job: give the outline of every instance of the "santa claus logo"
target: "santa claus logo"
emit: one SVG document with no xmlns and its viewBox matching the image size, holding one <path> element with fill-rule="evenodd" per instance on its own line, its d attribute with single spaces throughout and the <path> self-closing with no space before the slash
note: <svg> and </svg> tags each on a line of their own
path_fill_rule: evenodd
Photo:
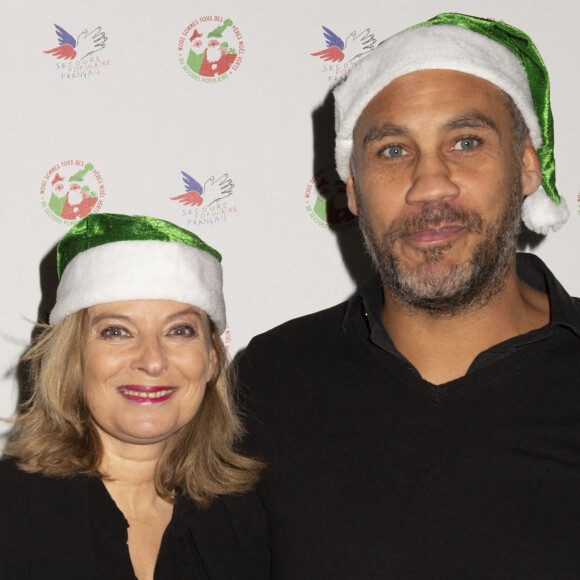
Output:
<svg viewBox="0 0 580 580">
<path fill-rule="evenodd" d="M 105 194 L 105 189 L 101 175 L 94 167 L 92 163 L 86 163 L 80 160 L 66 160 L 56 164 L 45 174 L 41 184 L 41 204 L 48 216 L 55 221 L 62 224 L 71 224 L 90 213 L 98 212 L 102 205 Z"/>
<path fill-rule="evenodd" d="M 226 79 L 240 66 L 245 48 L 241 32 L 231 19 L 218 16 L 203 16 L 190 23 L 183 31 L 178 44 L 179 61 L 184 71 L 191 77 L 200 82 L 213 83 Z"/>
<path fill-rule="evenodd" d="M 348 210 L 345 184 L 340 179 L 334 166 L 327 166 L 316 173 L 308 183 L 305 194 L 306 209 L 312 219 L 319 225 L 323 227 L 339 227 L 352 224 L 355 216 Z"/>
</svg>

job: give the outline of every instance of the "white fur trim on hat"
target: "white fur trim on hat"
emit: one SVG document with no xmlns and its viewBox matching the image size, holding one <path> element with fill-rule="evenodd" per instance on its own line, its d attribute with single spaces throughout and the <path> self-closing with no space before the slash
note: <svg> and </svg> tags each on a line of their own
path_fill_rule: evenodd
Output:
<svg viewBox="0 0 580 580">
<path fill-rule="evenodd" d="M 119 301 L 145 299 L 162 299 L 176 301 L 195 306 L 206 312 L 222 334 L 226 326 L 225 304 L 222 289 L 222 268 L 220 262 L 208 252 L 181 243 L 160 241 L 131 241 L 114 242 L 94 247 L 76 255 L 65 268 L 58 287 L 56 304 L 50 315 L 50 324 L 57 324 L 71 313 L 95 305 Z"/>
<path fill-rule="evenodd" d="M 386 40 L 368 55 L 355 63 L 346 80 L 335 89 L 336 161 L 338 174 L 345 182 L 350 172 L 349 166 L 353 143 L 353 130 L 359 117 L 372 98 L 396 78 L 415 71 L 431 69 L 454 70 L 471 74 L 489 81 L 510 95 L 522 114 L 529 130 L 533 145 L 537 149 L 542 146 L 541 130 L 536 115 L 525 69 L 516 55 L 503 45 L 483 35 L 459 26 L 444 24 L 438 24 L 406 30 Z"/>
<path fill-rule="evenodd" d="M 556 204 L 547 194 L 542 186 L 537 191 L 532 194 L 527 196 L 522 207 L 522 219 L 525 225 L 531 230 L 537 233 L 545 235 L 549 232 L 549 228 L 556 232 L 567 220 L 570 213 L 565 200 L 561 195 L 559 204 Z"/>
</svg>

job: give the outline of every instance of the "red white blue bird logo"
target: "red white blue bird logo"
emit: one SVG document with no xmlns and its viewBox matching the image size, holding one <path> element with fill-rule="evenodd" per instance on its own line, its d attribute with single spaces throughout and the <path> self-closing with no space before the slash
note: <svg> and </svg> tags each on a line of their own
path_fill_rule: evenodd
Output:
<svg viewBox="0 0 580 580">
<path fill-rule="evenodd" d="M 201 206 L 205 201 L 205 206 L 209 206 L 232 195 L 234 186 L 233 182 L 229 178 L 227 173 L 218 178 L 210 177 L 203 186 L 188 173 L 181 171 L 186 193 L 169 198 L 187 206 Z"/>
<path fill-rule="evenodd" d="M 319 57 L 323 60 L 331 62 L 350 62 L 355 59 L 364 55 L 373 50 L 376 40 L 368 27 L 360 33 L 353 31 L 348 34 L 344 42 L 340 37 L 327 27 L 323 26 L 324 36 L 326 43 L 326 48 L 310 55 Z"/>
<path fill-rule="evenodd" d="M 55 23 L 56 32 L 59 44 L 59 46 L 43 52 L 52 55 L 59 59 L 69 60 L 77 58 L 82 60 L 96 52 L 101 50 L 106 47 L 107 36 L 99 26 L 90 32 L 86 28 L 81 32 L 76 39 L 63 28 Z"/>
</svg>

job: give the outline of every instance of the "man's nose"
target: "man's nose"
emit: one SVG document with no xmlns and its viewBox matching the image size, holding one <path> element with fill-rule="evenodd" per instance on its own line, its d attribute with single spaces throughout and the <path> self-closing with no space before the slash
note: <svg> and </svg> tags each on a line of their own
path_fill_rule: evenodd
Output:
<svg viewBox="0 0 580 580">
<path fill-rule="evenodd" d="M 437 204 L 446 201 L 451 201 L 460 195 L 460 188 L 453 182 L 450 169 L 445 161 L 436 153 L 420 154 L 415 166 L 413 172 L 411 185 L 406 194 L 406 202 L 410 204 Z"/>
</svg>

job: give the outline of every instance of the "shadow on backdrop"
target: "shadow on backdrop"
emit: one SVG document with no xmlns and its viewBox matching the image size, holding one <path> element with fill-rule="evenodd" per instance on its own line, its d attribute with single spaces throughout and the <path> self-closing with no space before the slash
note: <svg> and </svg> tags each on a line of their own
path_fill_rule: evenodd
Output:
<svg viewBox="0 0 580 580">
<path fill-rule="evenodd" d="M 329 191 L 334 196 L 338 190 L 338 195 L 345 197 L 343 203 L 346 207 L 346 196 L 345 187 L 334 167 L 335 163 L 334 154 L 335 147 L 334 98 L 330 90 L 323 103 L 312 112 L 313 134 L 313 175 L 317 174 L 322 168 L 327 168 L 325 174 L 326 180 L 332 184 L 331 188 L 317 188 L 317 194 L 323 199 L 328 202 Z M 336 224 L 328 223 L 330 229 L 335 236 L 339 250 L 346 268 L 357 288 L 361 287 L 374 272 L 371 260 L 364 247 L 355 218 L 346 224 Z"/>
<path fill-rule="evenodd" d="M 49 315 L 56 302 L 56 292 L 58 284 L 58 278 L 56 264 L 56 243 L 49 251 L 41 261 L 39 267 L 39 273 L 41 292 L 41 299 L 38 307 L 37 316 L 37 324 L 48 324 Z M 23 403 L 30 398 L 32 387 L 30 371 L 30 362 L 24 361 L 21 356 L 17 368 L 18 398 L 18 410 L 20 410 Z M 33 329 L 31 334 L 30 345 L 43 329 L 37 325 Z"/>
</svg>

